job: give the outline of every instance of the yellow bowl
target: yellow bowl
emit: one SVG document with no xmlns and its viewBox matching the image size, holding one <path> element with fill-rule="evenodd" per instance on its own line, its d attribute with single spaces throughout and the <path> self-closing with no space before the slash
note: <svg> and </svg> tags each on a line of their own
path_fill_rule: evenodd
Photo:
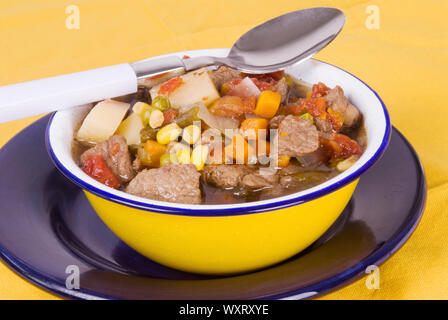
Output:
<svg viewBox="0 0 448 320">
<path fill-rule="evenodd" d="M 217 216 L 191 216 L 173 215 L 142 210 L 115 203 L 85 191 L 87 197 L 97 213 L 109 228 L 128 245 L 147 257 L 169 267 L 195 273 L 220 274 L 245 272 L 274 264 L 284 260 L 303 250 L 320 237 L 333 223 L 344 209 L 352 195 L 358 181 L 357 180 L 342 188 L 325 196 L 299 205 L 271 211 L 246 215 Z"/>
<path fill-rule="evenodd" d="M 97 213 L 110 229 L 127 244 L 148 258 L 170 267 L 190 272 L 209 274 L 226 274 L 250 271 L 269 266 L 293 256 L 314 242 L 331 226 L 341 213 L 355 190 L 359 177 L 379 159 L 387 146 L 390 136 L 390 120 L 385 106 L 373 90 L 354 76 L 338 68 L 316 60 L 309 60 L 285 71 L 309 83 L 323 81 L 330 86 L 341 85 L 347 95 L 363 114 L 367 134 L 368 144 L 364 154 L 351 168 L 324 183 L 304 191 L 268 200 L 230 205 L 192 205 L 171 203 L 145 199 L 106 187 L 85 174 L 77 165 L 71 154 L 71 142 L 74 133 L 80 122 L 91 107 L 87 105 L 57 112 L 51 117 L 47 130 L 47 148 L 53 161 L 60 171 L 84 190 L 88 199 Z M 175 53 L 180 56 L 187 55 L 192 57 L 203 55 L 226 56 L 228 49 L 210 49 Z"/>
</svg>

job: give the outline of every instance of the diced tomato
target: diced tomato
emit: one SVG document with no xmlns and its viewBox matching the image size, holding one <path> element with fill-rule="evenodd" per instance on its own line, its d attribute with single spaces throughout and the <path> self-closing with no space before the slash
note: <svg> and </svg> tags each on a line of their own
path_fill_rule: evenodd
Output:
<svg viewBox="0 0 448 320">
<path fill-rule="evenodd" d="M 298 115 L 302 114 L 305 110 L 305 109 L 304 105 L 300 104 L 295 104 L 297 105 L 289 105 L 284 107 L 280 107 L 279 112 L 281 114 L 289 114 Z"/>
<path fill-rule="evenodd" d="M 356 141 L 351 139 L 347 136 L 342 134 L 337 133 L 333 133 L 330 139 L 321 139 L 321 143 L 326 147 L 330 157 L 335 158 L 340 158 L 345 159 L 353 155 L 362 155 L 363 149 Z"/>
<path fill-rule="evenodd" d="M 217 116 L 227 117 L 232 118 L 237 118 L 245 113 L 253 113 L 255 109 L 255 97 L 242 98 L 238 96 L 232 96 L 224 96 L 217 100 L 209 109 L 211 113 Z"/>
<path fill-rule="evenodd" d="M 221 92 L 220 92 L 222 96 L 227 95 L 233 95 L 231 94 L 235 87 L 239 85 L 242 81 L 242 79 L 235 79 L 235 80 L 228 82 L 224 83 L 221 87 Z"/>
<path fill-rule="evenodd" d="M 242 73 L 241 75 L 244 77 L 249 77 L 259 89 L 261 91 L 268 90 L 275 91 L 274 87 L 278 80 L 280 80 L 284 75 L 284 71 L 279 71 L 275 72 L 262 74 L 250 74 Z"/>
<path fill-rule="evenodd" d="M 258 78 L 251 77 L 250 79 L 251 79 L 258 88 L 261 91 L 265 91 L 267 90 L 274 91 L 274 87 L 276 83 L 276 81 L 271 78 L 270 77 L 271 81 L 267 81 L 261 80 Z"/>
<path fill-rule="evenodd" d="M 162 84 L 158 92 L 158 94 L 163 95 L 167 95 L 171 93 L 176 89 L 183 84 L 183 81 L 181 77 L 175 77 L 166 82 Z"/>
<path fill-rule="evenodd" d="M 160 73 L 160 74 L 148 77 L 146 79 L 150 80 L 153 79 L 157 79 L 162 77 L 168 74 L 168 72 L 163 72 L 165 73 Z"/>
<path fill-rule="evenodd" d="M 97 154 L 93 154 L 88 156 L 85 160 L 83 164 L 83 171 L 93 178 L 99 182 L 108 186 L 116 189 L 121 186 L 118 180 L 101 156 Z"/>
<path fill-rule="evenodd" d="M 314 85 L 313 84 L 312 90 L 311 97 L 315 98 L 316 97 L 322 97 L 326 95 L 330 89 L 324 84 L 325 83 L 320 82 Z"/>
<path fill-rule="evenodd" d="M 280 71 L 278 71 L 270 73 L 269 74 L 273 79 L 277 81 L 281 80 L 281 77 L 282 79 L 284 75 L 284 71 L 282 70 Z"/>
<path fill-rule="evenodd" d="M 181 58 L 184 59 L 190 59 L 191 57 L 187 55 L 185 55 Z"/>
<path fill-rule="evenodd" d="M 173 122 L 176 117 L 178 114 L 178 113 L 175 109 L 171 108 L 163 112 L 164 120 L 163 125 L 169 124 L 169 123 Z"/>
<path fill-rule="evenodd" d="M 326 117 L 326 99 L 321 97 L 318 97 L 314 98 L 302 99 L 301 105 L 304 109 L 314 117 L 320 117 L 321 119 L 325 119 Z"/>
<path fill-rule="evenodd" d="M 249 96 L 251 97 L 246 97 L 242 98 L 243 103 L 243 107 L 244 113 L 253 113 L 255 109 L 256 102 L 256 98 L 253 96 Z"/>
<path fill-rule="evenodd" d="M 242 73 L 242 75 L 243 77 L 248 76 L 252 78 L 255 78 L 262 81 L 268 82 L 272 82 L 272 80 L 279 81 L 284 75 L 284 71 L 280 70 L 282 71 L 270 72 L 272 73 L 256 74 L 250 74 Z"/>
</svg>

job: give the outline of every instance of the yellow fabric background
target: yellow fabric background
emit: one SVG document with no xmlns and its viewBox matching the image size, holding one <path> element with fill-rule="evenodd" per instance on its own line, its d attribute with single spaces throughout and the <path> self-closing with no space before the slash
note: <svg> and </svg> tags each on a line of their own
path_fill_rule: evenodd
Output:
<svg viewBox="0 0 448 320">
<path fill-rule="evenodd" d="M 352 0 L 325 1 L 257 0 L 144 0 L 137 1 L 99 0 L 4 0 L 0 3 L 0 85 L 29 80 L 125 62 L 130 62 L 150 56 L 182 50 L 231 46 L 238 36 L 258 23 L 286 12 L 313 6 L 334 6 L 343 10 L 347 17 L 346 26 L 336 40 L 316 56 L 355 74 L 372 86 L 383 98 L 390 112 L 393 124 L 407 137 L 419 153 L 427 175 L 428 185 L 427 207 L 420 224 L 408 242 L 389 260 L 380 267 L 381 285 L 379 290 L 366 289 L 364 278 L 320 298 L 325 299 L 448 299 L 448 278 L 446 274 L 448 263 L 448 243 L 445 239 L 448 232 L 448 108 L 447 104 L 448 70 L 448 0 L 409 1 L 387 0 L 366 1 Z M 24 280 L 0 262 L 0 299 L 55 299 L 56 297 Z M 33 117 L 0 125 L 0 146 L 37 117 Z M 65 26 L 65 7 L 71 3 L 80 7 L 80 30 L 68 30 Z M 380 30 L 370 30 L 365 27 L 367 5 L 377 5 L 380 10 Z"/>
</svg>

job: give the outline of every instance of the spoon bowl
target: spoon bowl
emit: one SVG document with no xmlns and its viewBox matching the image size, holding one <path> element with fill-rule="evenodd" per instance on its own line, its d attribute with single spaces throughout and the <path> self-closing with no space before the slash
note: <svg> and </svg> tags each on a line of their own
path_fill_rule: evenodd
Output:
<svg viewBox="0 0 448 320">
<path fill-rule="evenodd" d="M 320 7 L 301 10 L 285 14 L 261 24 L 252 29 L 239 38 L 232 48 L 227 58 L 231 66 L 240 70 L 253 73 L 275 71 L 305 60 L 311 57 L 331 42 L 337 35 L 343 27 L 345 22 L 345 16 L 343 12 L 335 8 Z"/>
</svg>

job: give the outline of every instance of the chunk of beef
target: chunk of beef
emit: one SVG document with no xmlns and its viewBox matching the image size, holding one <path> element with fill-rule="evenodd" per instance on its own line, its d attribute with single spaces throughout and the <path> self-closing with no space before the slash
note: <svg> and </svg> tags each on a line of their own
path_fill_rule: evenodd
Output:
<svg viewBox="0 0 448 320">
<path fill-rule="evenodd" d="M 135 172 L 138 172 L 144 169 L 144 166 L 140 159 L 137 156 L 133 162 L 132 161 L 132 166 Z"/>
<path fill-rule="evenodd" d="M 178 203 L 201 204 L 201 192 L 199 186 L 199 182 L 200 174 L 192 164 L 171 164 L 160 168 L 150 169 L 146 169 L 140 172 L 128 185 L 125 191 L 131 194 L 151 199 Z"/>
<path fill-rule="evenodd" d="M 325 97 L 328 103 L 328 107 L 340 113 L 344 116 L 344 125 L 350 127 L 358 123 L 361 117 L 359 110 L 353 105 L 349 101 L 344 95 L 343 89 L 339 85 L 329 91 Z"/>
<path fill-rule="evenodd" d="M 100 155 L 104 160 L 113 173 L 121 183 L 125 183 L 131 180 L 135 176 L 135 172 L 132 166 L 130 153 L 125 138 L 119 135 L 113 135 L 106 141 L 101 142 L 84 152 L 80 157 L 81 166 L 83 166 L 86 159 L 89 155 Z"/>
<path fill-rule="evenodd" d="M 288 85 L 284 77 L 282 77 L 275 85 L 275 91 L 281 95 L 281 102 L 283 102 L 286 100 L 288 92 Z"/>
<path fill-rule="evenodd" d="M 293 157 L 297 157 L 315 151 L 319 146 L 319 136 L 316 128 L 311 121 L 296 116 L 288 115 L 281 122 L 278 128 L 278 155 L 285 155 Z"/>
<path fill-rule="evenodd" d="M 326 133 L 330 133 L 333 131 L 333 127 L 331 122 L 327 119 L 325 119 L 325 120 L 318 117 L 314 118 L 316 126 L 317 127 L 319 131 Z"/>
<path fill-rule="evenodd" d="M 317 150 L 311 153 L 306 154 L 297 158 L 301 166 L 308 169 L 315 168 L 327 162 L 328 160 L 328 153 L 324 147 L 319 147 Z"/>
<path fill-rule="evenodd" d="M 284 115 L 278 115 L 276 116 L 275 116 L 270 120 L 269 125 L 270 129 L 278 129 L 279 126 L 282 121 L 284 120 L 286 116 Z"/>
<path fill-rule="evenodd" d="M 205 182 L 210 183 L 218 187 L 223 188 L 232 188 L 237 187 L 244 176 L 251 173 L 255 172 L 255 167 L 241 164 L 221 164 L 217 165 L 207 165 L 203 168 L 202 173 L 202 178 Z"/>
<path fill-rule="evenodd" d="M 278 183 L 280 177 L 277 174 L 273 173 L 267 173 L 263 174 L 262 172 L 254 172 L 256 173 L 251 173 L 244 176 L 241 181 L 240 184 L 242 187 L 253 190 L 259 190 L 267 188 L 271 188 Z"/>
<path fill-rule="evenodd" d="M 217 89 L 219 90 L 224 83 L 232 81 L 236 79 L 241 79 L 242 77 L 240 72 L 236 70 L 229 68 L 225 66 L 220 66 L 217 70 L 212 72 L 210 76 Z"/>
<path fill-rule="evenodd" d="M 285 167 L 280 169 L 278 173 L 280 174 L 278 175 L 284 176 L 293 174 L 304 171 L 304 169 L 300 164 L 299 162 L 295 160 L 291 160 L 290 164 L 289 165 Z"/>
</svg>

